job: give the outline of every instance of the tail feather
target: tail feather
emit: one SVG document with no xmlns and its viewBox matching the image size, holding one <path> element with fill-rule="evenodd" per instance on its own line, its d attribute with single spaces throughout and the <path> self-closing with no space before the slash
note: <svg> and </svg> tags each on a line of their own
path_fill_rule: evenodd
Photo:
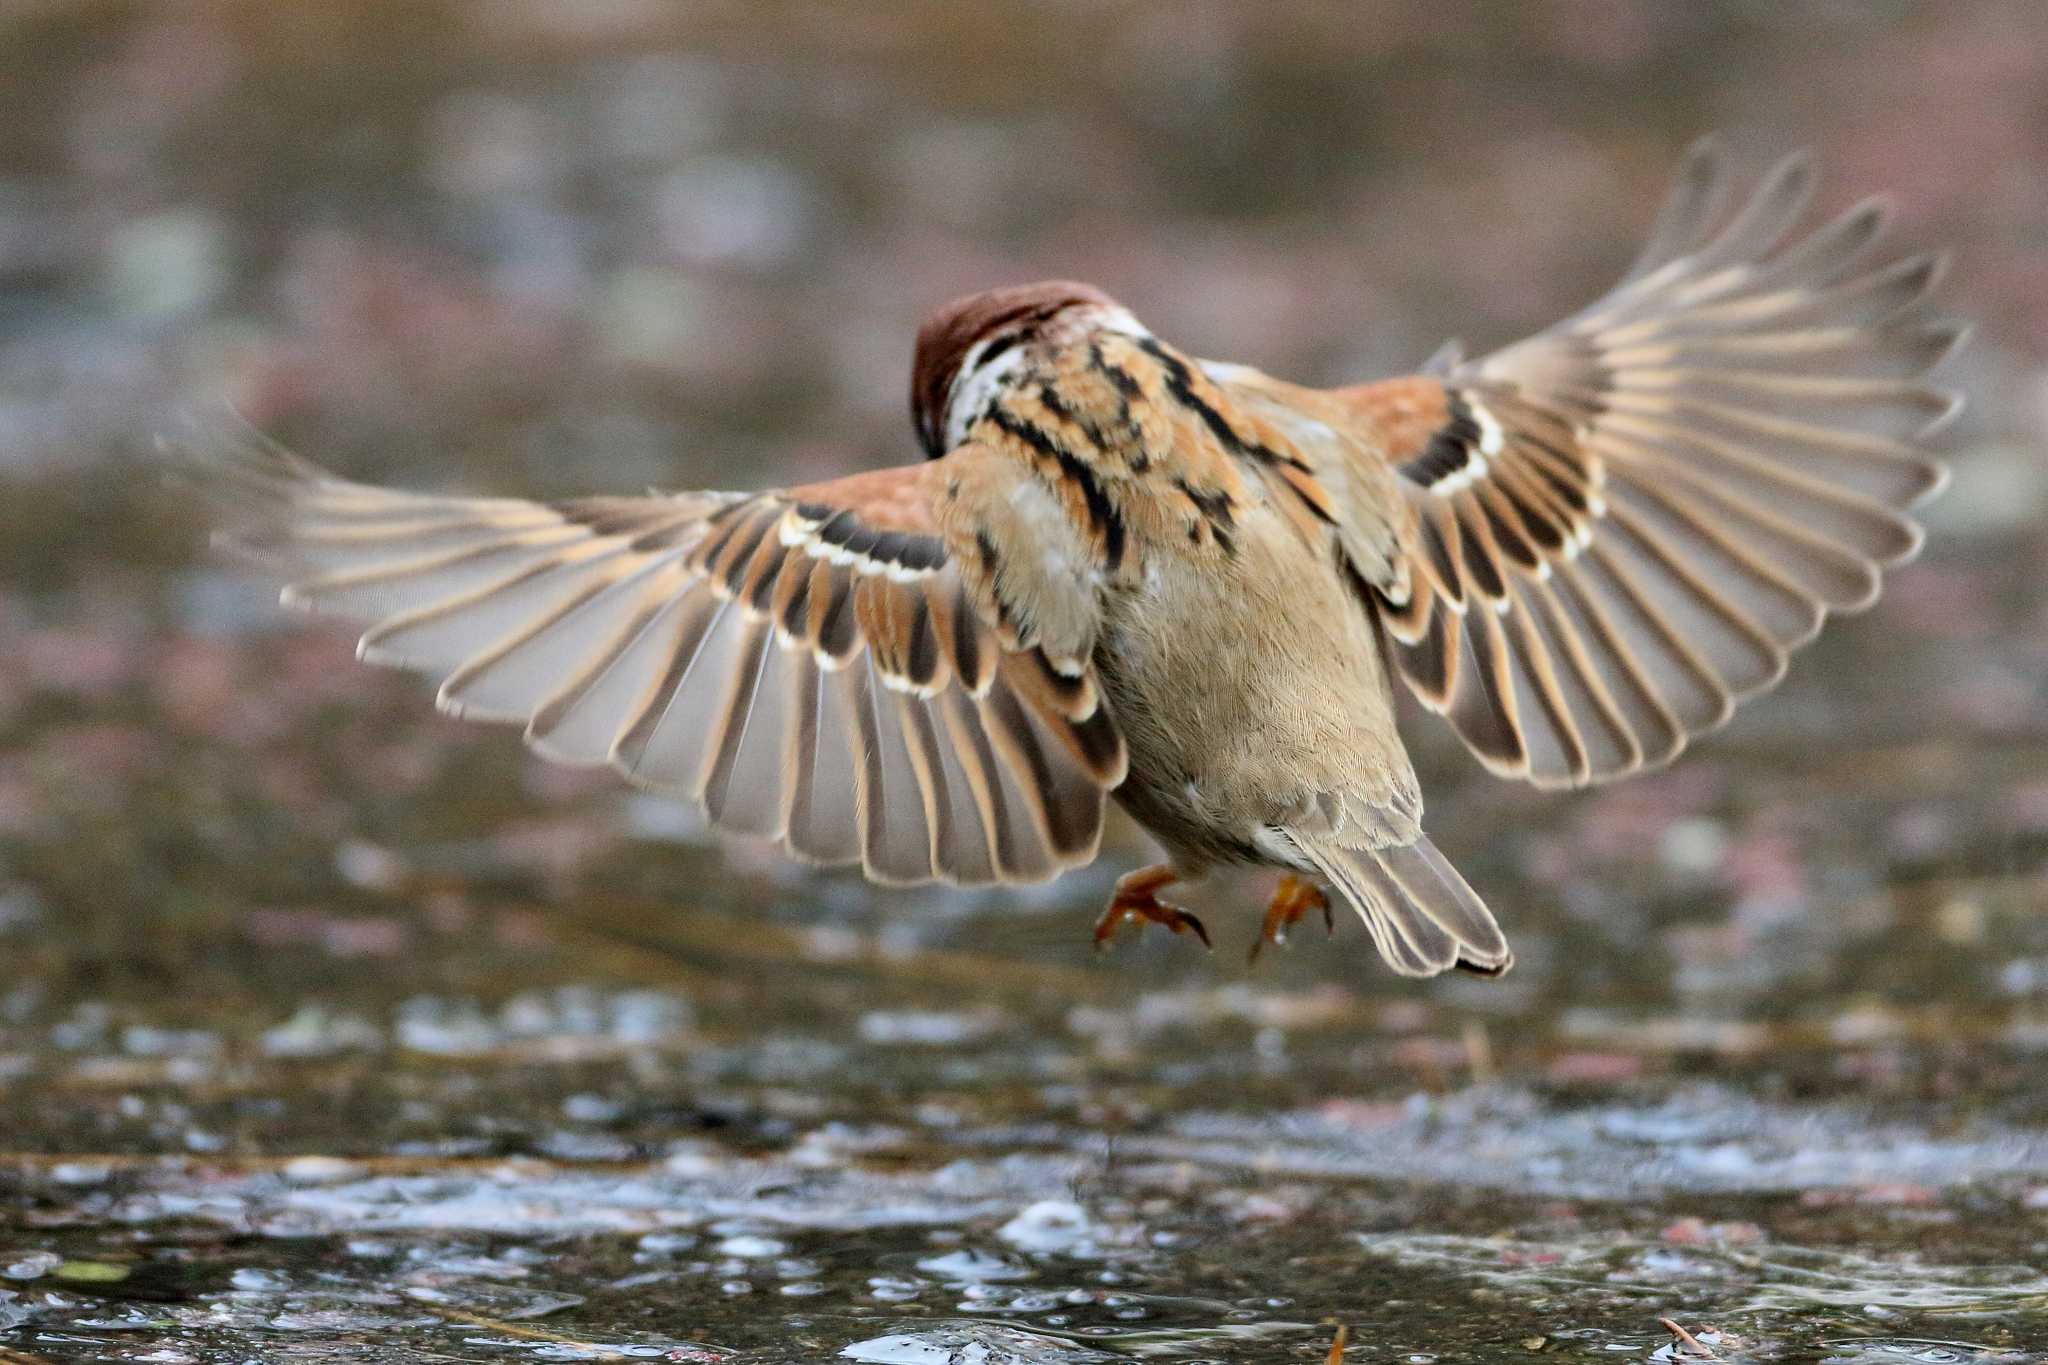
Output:
<svg viewBox="0 0 2048 1365">
<path fill-rule="evenodd" d="M 1383 958 L 1396 973 L 1413 977 L 1432 977 L 1454 967 L 1498 976 L 1513 965 L 1513 954 L 1490 910 L 1426 836 L 1399 848 L 1347 848 L 1298 837 L 1294 839 L 1325 877 L 1360 916 Z"/>
</svg>

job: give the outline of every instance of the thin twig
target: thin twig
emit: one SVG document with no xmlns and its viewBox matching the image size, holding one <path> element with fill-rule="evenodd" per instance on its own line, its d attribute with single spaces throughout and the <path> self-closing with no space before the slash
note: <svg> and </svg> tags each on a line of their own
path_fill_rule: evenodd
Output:
<svg viewBox="0 0 2048 1365">
<path fill-rule="evenodd" d="M 583 1350 L 603 1353 L 595 1359 L 623 1360 L 629 1358 L 613 1348 L 537 1327 L 524 1326 L 436 1303 L 429 1303 L 425 1306 L 437 1316 L 521 1338 L 574 1347 Z"/>
<path fill-rule="evenodd" d="M 695 908 L 688 913 L 659 913 L 664 906 L 615 899 L 605 901 L 603 914 L 562 910 L 548 921 L 635 951 L 659 979 L 664 961 L 687 955 L 782 965 L 809 960 L 809 940 L 803 932 L 757 917 L 740 917 Z M 856 935 L 854 952 L 819 965 L 851 970 L 870 977 L 914 979 L 920 986 L 939 984 L 1030 995 L 1047 989 L 1078 997 L 1096 998 L 1116 994 L 1116 986 L 1099 972 L 1049 963 L 1020 961 L 967 951 L 923 948 L 900 951 L 886 948 L 878 935 Z"/>
<path fill-rule="evenodd" d="M 1707 1359 L 1718 1359 L 1716 1353 L 1675 1321 L 1669 1318 L 1660 1318 L 1658 1322 L 1680 1341 L 1684 1347 Z"/>
</svg>

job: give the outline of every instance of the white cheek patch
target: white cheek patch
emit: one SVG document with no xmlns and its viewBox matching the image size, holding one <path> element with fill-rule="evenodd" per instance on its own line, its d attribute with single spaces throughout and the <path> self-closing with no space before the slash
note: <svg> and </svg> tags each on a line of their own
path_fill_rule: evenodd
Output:
<svg viewBox="0 0 2048 1365">
<path fill-rule="evenodd" d="M 984 338 L 968 349 L 952 382 L 946 403 L 942 437 L 948 450 L 963 443 L 969 430 L 1003 389 L 1015 381 L 1038 338 L 1013 332 Z M 1092 330 L 1139 339 L 1152 335 L 1129 311 L 1121 306 L 1076 308 L 1062 312 L 1051 325 L 1053 339 L 1082 337 Z M 985 364 L 981 358 L 996 345 L 1001 345 L 1000 353 Z"/>
<path fill-rule="evenodd" d="M 982 340 L 970 349 L 954 379 L 947 402 L 944 435 L 946 448 L 953 449 L 964 442 L 968 428 L 990 405 L 1017 372 L 1025 358 L 1024 346 L 1012 345 L 984 366 L 980 360 L 991 340 Z"/>
</svg>

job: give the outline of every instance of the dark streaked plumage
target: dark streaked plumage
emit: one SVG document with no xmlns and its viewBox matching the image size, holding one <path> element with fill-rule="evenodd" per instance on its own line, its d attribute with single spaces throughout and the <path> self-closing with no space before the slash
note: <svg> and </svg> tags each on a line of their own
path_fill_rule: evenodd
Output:
<svg viewBox="0 0 2048 1365">
<path fill-rule="evenodd" d="M 928 457 L 937 459 L 948 451 L 944 429 L 953 383 L 961 376 L 977 344 L 983 349 L 971 358 L 978 364 L 991 364 L 1064 309 L 1076 307 L 1114 307 L 1113 301 L 1095 287 L 1074 281 L 1055 281 L 990 290 L 964 297 L 933 314 L 918 332 L 912 365 L 910 399 L 913 426 Z"/>
<path fill-rule="evenodd" d="M 1790 158 L 1725 222 L 1719 155 L 1702 144 L 1629 275 L 1608 295 L 1551 330 L 1473 361 L 1449 347 L 1419 375 L 1325 392 L 1182 354 L 1093 287 L 1063 281 L 978 294 L 945 307 L 920 331 L 910 396 L 924 462 L 786 490 L 535 501 L 406 494 L 345 482 L 243 431 L 179 446 L 179 464 L 223 509 L 223 542 L 285 576 L 287 602 L 369 621 L 361 656 L 434 674 L 451 714 L 521 725 L 537 750 L 701 803 L 714 823 L 889 882 L 1036 881 L 1093 858 L 1110 794 L 1165 844 L 1171 862 L 1122 877 L 1098 936 L 1128 914 L 1207 934 L 1159 892 L 1218 863 L 1255 862 L 1288 870 L 1265 923 L 1272 935 L 1336 890 L 1396 972 L 1505 971 L 1513 956 L 1487 907 L 1422 831 L 1422 797 L 1394 724 L 1392 677 L 1441 714 L 1490 769 L 1550 787 L 1602 781 L 1663 763 L 1772 681 L 1830 613 L 1862 609 L 1921 539 L 1907 512 L 1943 481 L 1922 446 L 1957 404 L 1923 380 L 1963 331 L 1924 315 L 1938 260 L 1865 265 L 1885 214 L 1869 203 L 1786 245 L 1811 189 L 1806 159 Z"/>
</svg>

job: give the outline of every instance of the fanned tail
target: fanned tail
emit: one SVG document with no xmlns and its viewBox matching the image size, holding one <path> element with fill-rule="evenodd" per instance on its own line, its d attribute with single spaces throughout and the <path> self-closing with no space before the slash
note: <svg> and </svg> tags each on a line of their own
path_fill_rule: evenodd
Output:
<svg viewBox="0 0 2048 1365">
<path fill-rule="evenodd" d="M 1346 848 L 1296 833 L 1292 840 L 1361 917 L 1382 957 L 1395 972 L 1409 977 L 1431 977 L 1455 967 L 1487 975 L 1500 975 L 1513 965 L 1513 954 L 1492 914 L 1471 887 L 1425 835 L 1405 846 L 1385 848 Z"/>
</svg>

